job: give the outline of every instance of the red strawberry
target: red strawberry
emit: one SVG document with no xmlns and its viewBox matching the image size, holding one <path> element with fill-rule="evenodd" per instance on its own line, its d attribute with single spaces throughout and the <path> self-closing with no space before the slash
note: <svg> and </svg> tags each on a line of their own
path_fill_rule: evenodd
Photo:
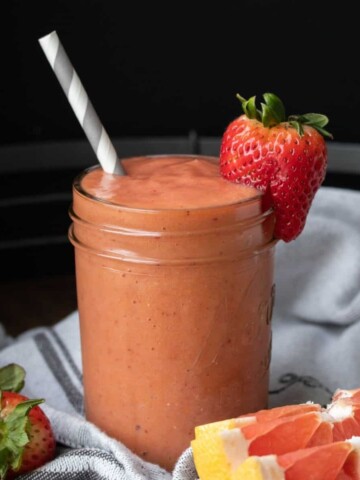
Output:
<svg viewBox="0 0 360 480">
<path fill-rule="evenodd" d="M 10 365 L 0 369 L 0 389 L 0 479 L 9 479 L 39 467 L 53 458 L 55 451 L 55 440 L 49 420 L 43 411 L 38 405 L 44 401 L 42 399 L 30 400 L 25 396 L 13 391 L 5 391 L 4 386 L 10 390 L 16 390 L 23 387 L 23 380 L 17 381 L 23 372 L 22 368 L 16 365 Z M 15 376 L 9 373 L 9 368 L 15 371 Z"/>
<path fill-rule="evenodd" d="M 238 94 L 244 113 L 229 124 L 223 135 L 220 151 L 220 174 L 228 180 L 257 188 L 265 193 L 264 198 L 265 206 L 273 206 L 276 218 L 275 237 L 288 242 L 295 239 L 303 230 L 310 207 L 314 197 L 325 177 L 327 162 L 327 150 L 324 136 L 332 137 L 324 128 L 328 122 L 328 118 L 324 115 L 312 113 L 297 116 L 293 115 L 286 120 L 284 104 L 275 94 L 267 93 L 263 95 L 262 111 L 257 109 L 254 96 L 247 101 Z"/>
</svg>

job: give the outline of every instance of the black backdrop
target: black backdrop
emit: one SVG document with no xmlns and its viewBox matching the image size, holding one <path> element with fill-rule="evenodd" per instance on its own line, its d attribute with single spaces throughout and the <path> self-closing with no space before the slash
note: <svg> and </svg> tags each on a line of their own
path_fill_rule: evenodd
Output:
<svg viewBox="0 0 360 480">
<path fill-rule="evenodd" d="M 83 133 L 36 39 L 53 30 L 57 31 L 98 113 L 111 137 L 153 135 L 187 135 L 192 129 L 205 136 L 221 136 L 227 123 L 240 112 L 236 91 L 245 96 L 271 91 L 278 94 L 285 102 L 289 114 L 315 111 L 327 114 L 331 121 L 329 128 L 338 142 L 360 142 L 360 131 L 357 115 L 360 101 L 359 84 L 359 17 L 354 11 L 355 2 L 330 2 L 311 0 L 245 0 L 234 2 L 180 2 L 168 2 L 160 6 L 158 2 L 125 2 L 120 0 L 50 1 L 9 0 L 1 5 L 1 22 L 0 137 L 2 144 L 58 139 L 84 138 Z"/>
</svg>

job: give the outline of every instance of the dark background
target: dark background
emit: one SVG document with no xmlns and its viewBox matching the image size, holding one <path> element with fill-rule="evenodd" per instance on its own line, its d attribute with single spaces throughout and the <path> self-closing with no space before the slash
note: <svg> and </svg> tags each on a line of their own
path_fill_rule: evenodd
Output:
<svg viewBox="0 0 360 480">
<path fill-rule="evenodd" d="M 109 135 L 119 147 L 118 154 L 141 153 L 169 153 L 173 149 L 186 153 L 197 150 L 202 138 L 214 138 L 212 153 L 217 154 L 217 143 L 229 122 L 241 113 L 236 93 L 248 97 L 272 91 L 282 98 L 289 114 L 312 112 L 324 113 L 330 117 L 329 129 L 339 145 L 360 144 L 360 124 L 357 117 L 360 102 L 359 43 L 359 18 L 356 12 L 357 2 L 341 2 L 278 0 L 253 0 L 210 2 L 126 2 L 117 0 L 59 1 L 8 0 L 1 3 L 0 51 L 1 55 L 0 84 L 0 320 L 11 334 L 16 334 L 35 325 L 54 323 L 76 308 L 76 299 L 73 250 L 67 238 L 72 180 L 82 167 L 95 164 L 96 159 L 38 42 L 38 38 L 56 30 Z M 327 176 L 326 184 L 359 189 L 360 182 L 350 169 L 345 174 L 330 172 Z"/>
<path fill-rule="evenodd" d="M 245 0 L 234 2 L 191 3 L 183 2 L 135 2 L 90 0 L 86 1 L 40 1 L 11 0 L 1 4 L 2 63 L 0 116 L 1 140 L 3 144 L 59 139 L 83 138 L 83 133 L 37 41 L 39 37 L 56 30 L 96 109 L 111 137 L 146 135 L 185 135 L 193 129 L 201 135 L 220 136 L 228 122 L 241 112 L 235 94 L 239 92 L 246 97 L 270 91 L 280 95 L 287 107 L 288 113 L 320 112 L 330 116 L 330 128 L 336 141 L 360 142 L 360 129 L 356 118 L 360 102 L 359 79 L 359 18 L 354 9 L 356 2 L 341 2 L 278 0 Z"/>
</svg>

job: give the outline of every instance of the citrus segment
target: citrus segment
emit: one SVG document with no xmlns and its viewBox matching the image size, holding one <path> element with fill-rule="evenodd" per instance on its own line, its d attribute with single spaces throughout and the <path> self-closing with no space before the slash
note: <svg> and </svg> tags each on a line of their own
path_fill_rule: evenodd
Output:
<svg viewBox="0 0 360 480">
<path fill-rule="evenodd" d="M 353 450 L 353 446 L 347 442 L 338 442 L 320 446 L 300 450 L 277 457 L 279 465 L 283 467 L 286 473 L 285 476 L 286 480 L 299 480 L 303 479 L 320 480 L 338 480 L 338 476 L 341 472 L 349 455 Z"/>
<path fill-rule="evenodd" d="M 209 441 L 201 439 L 202 440 L 196 439 L 191 442 L 191 446 L 193 453 L 194 462 L 198 474 L 201 479 L 224 480 L 231 480 L 231 461 L 225 450 L 223 441 L 220 435 L 216 433 L 209 437 Z"/>
<path fill-rule="evenodd" d="M 322 407 L 318 404 L 307 402 L 309 403 L 296 404 L 281 406 L 268 409 L 261 410 L 252 414 L 256 419 L 257 422 L 261 423 L 275 420 L 280 418 L 297 415 L 302 413 L 306 413 L 318 411 L 318 412 L 322 410 Z"/>
<path fill-rule="evenodd" d="M 202 425 L 195 427 L 195 439 L 199 439 L 203 437 L 207 437 L 224 430 L 230 430 L 234 428 L 241 428 L 243 425 L 255 422 L 257 417 L 250 415 L 247 416 L 243 416 L 236 418 L 229 419 Z"/>
<path fill-rule="evenodd" d="M 231 480 L 286 480 L 285 474 L 283 468 L 278 465 L 276 456 L 270 455 L 264 457 L 258 457 L 256 456 L 250 457 L 240 465 L 238 469 L 232 474 Z"/>
<path fill-rule="evenodd" d="M 327 422 L 322 422 L 318 427 L 312 436 L 307 444 L 307 447 L 310 447 L 322 445 L 330 443 L 333 441 L 333 424 L 329 421 L 325 421 Z"/>
<path fill-rule="evenodd" d="M 332 398 L 333 402 L 338 400 L 347 398 L 351 399 L 353 403 L 356 402 L 360 402 L 360 388 L 356 389 L 349 389 L 351 390 L 343 389 L 337 389 L 334 394 Z"/>
<path fill-rule="evenodd" d="M 253 455 L 282 454 L 313 445 L 318 443 L 323 444 L 332 442 L 332 425 L 328 420 L 327 415 L 325 418 L 320 412 L 311 412 L 282 418 L 270 422 L 253 424 L 243 427 L 242 432 L 244 436 L 249 442 L 248 454 Z"/>
<path fill-rule="evenodd" d="M 296 415 L 301 413 L 305 413 L 319 411 L 322 409 L 320 405 L 309 402 L 308 403 L 289 405 L 277 407 L 261 410 L 234 418 L 219 421 L 197 426 L 195 429 L 195 437 L 196 439 L 216 433 L 220 431 L 235 428 L 242 428 L 243 425 L 254 423 L 262 423 L 272 421 L 284 417 Z"/>
<path fill-rule="evenodd" d="M 360 480 L 359 450 L 356 442 L 348 441 L 343 441 L 310 448 L 302 449 L 282 455 L 252 456 L 247 458 L 236 470 L 232 475 L 231 480 Z"/>
<path fill-rule="evenodd" d="M 333 418 L 333 441 L 339 441 L 348 439 L 354 436 L 360 436 L 360 403 L 353 403 L 352 397 L 344 398 L 340 398 L 327 406 L 327 411 Z"/>
</svg>

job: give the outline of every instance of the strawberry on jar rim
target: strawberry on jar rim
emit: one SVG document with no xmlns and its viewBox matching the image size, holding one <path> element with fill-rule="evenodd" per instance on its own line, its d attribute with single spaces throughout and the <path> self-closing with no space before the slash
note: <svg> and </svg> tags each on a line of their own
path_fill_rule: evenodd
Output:
<svg viewBox="0 0 360 480">
<path fill-rule="evenodd" d="M 324 181 L 327 165 L 327 149 L 324 137 L 333 138 L 324 128 L 328 123 L 328 118 L 321 114 L 311 113 L 286 117 L 284 105 L 278 97 L 271 93 L 264 93 L 260 111 L 257 107 L 255 95 L 248 100 L 236 95 L 241 102 L 244 113 L 229 124 L 224 133 L 220 148 L 220 173 L 225 179 L 256 188 L 264 192 L 264 204 L 274 209 L 276 219 L 274 236 L 287 242 L 294 240 L 303 230 L 309 210 L 316 192 Z"/>
</svg>

